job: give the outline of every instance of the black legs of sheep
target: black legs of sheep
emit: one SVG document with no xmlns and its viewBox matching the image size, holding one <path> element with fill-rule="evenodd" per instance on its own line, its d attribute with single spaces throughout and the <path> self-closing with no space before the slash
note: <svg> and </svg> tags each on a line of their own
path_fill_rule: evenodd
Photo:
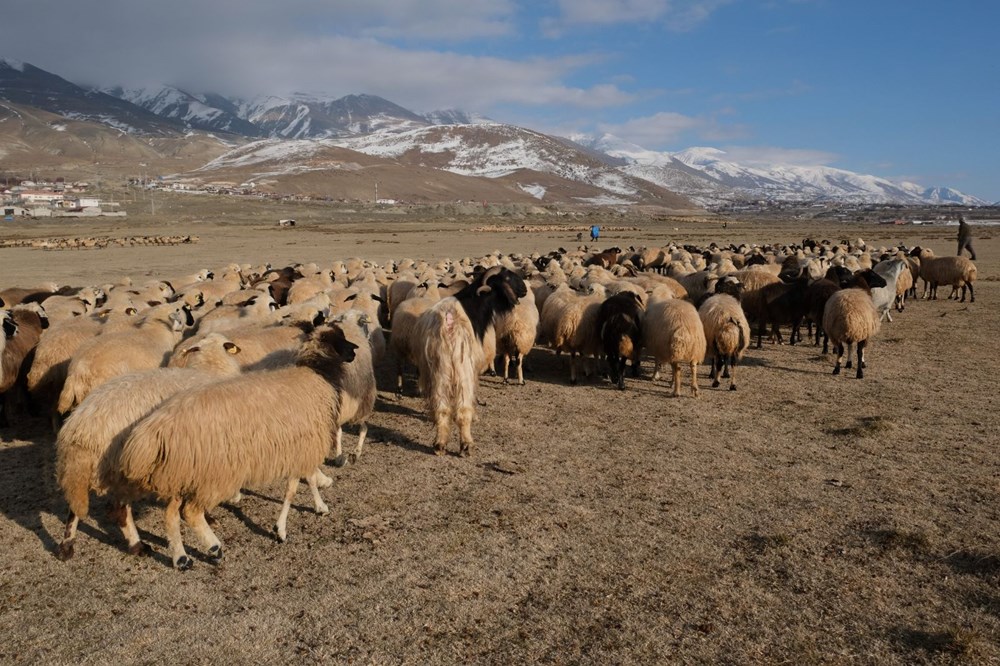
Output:
<svg viewBox="0 0 1000 666">
<path fill-rule="evenodd" d="M 867 341 L 863 339 L 857 343 L 857 367 L 856 378 L 863 379 L 864 375 L 863 371 L 866 366 L 864 358 L 864 351 Z M 844 353 L 845 344 L 839 344 L 834 346 L 837 356 L 835 367 L 832 374 L 839 375 L 841 370 L 841 364 Z M 854 343 L 847 343 L 847 360 L 843 367 L 850 370 L 852 366 L 852 347 Z"/>
</svg>

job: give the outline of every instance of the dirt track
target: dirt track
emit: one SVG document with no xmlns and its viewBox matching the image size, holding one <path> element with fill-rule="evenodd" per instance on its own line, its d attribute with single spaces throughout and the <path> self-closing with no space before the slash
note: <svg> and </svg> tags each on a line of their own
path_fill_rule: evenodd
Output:
<svg viewBox="0 0 1000 666">
<path fill-rule="evenodd" d="M 6 545 L 0 584 L 0 663 L 300 663 L 307 659 L 384 663 L 528 662 L 893 663 L 1000 660 L 1000 563 L 997 365 L 990 334 L 1000 328 L 1000 242 L 980 229 L 977 303 L 917 302 L 884 327 L 869 349 L 866 379 L 829 375 L 833 365 L 811 346 L 765 347 L 748 353 L 737 393 L 710 389 L 702 370 L 702 397 L 670 399 L 667 384 L 630 379 L 624 394 L 597 380 L 571 388 L 564 360 L 536 348 L 525 388 L 483 378 L 473 458 L 431 456 L 431 429 L 410 381 L 406 398 L 382 391 L 364 457 L 356 465 L 330 471 L 336 483 L 324 493 L 332 514 L 317 517 L 303 488 L 289 518 L 289 543 L 279 545 L 268 531 L 279 507 L 278 488 L 264 488 L 214 512 L 227 555 L 219 567 L 199 558 L 193 570 L 181 574 L 168 567 L 160 508 L 147 504 L 137 512 L 138 529 L 156 552 L 148 558 L 129 557 L 98 499 L 77 543 L 77 558 L 64 564 L 52 556 L 66 510 L 53 484 L 53 439 L 39 419 L 0 430 L 0 541 Z M 0 283 L 27 286 L 47 278 L 80 285 L 128 274 L 177 274 L 236 261 L 326 261 L 346 257 L 461 256 L 495 250 L 528 252 L 575 244 L 575 234 L 470 233 L 482 220 L 380 219 L 376 230 L 362 220 L 309 219 L 294 229 L 271 228 L 272 210 L 227 208 L 198 216 L 180 202 L 174 218 L 133 216 L 126 225 L 75 223 L 65 235 L 118 233 L 196 233 L 196 246 L 68 251 L 0 249 Z M 806 236 L 929 245 L 940 255 L 953 251 L 953 229 L 873 227 L 802 228 L 788 223 L 640 222 L 642 231 L 605 239 L 607 244 L 727 241 L 797 241 Z M 7 236 L 54 235 L 66 226 L 4 228 Z M 384 370 L 379 386 L 392 386 Z"/>
</svg>

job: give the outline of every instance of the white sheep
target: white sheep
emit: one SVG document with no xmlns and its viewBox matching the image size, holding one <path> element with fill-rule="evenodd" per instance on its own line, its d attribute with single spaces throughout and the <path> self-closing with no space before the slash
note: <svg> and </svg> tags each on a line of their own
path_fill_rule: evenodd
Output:
<svg viewBox="0 0 1000 666">
<path fill-rule="evenodd" d="M 299 354 L 295 367 L 242 375 L 177 394 L 136 425 L 123 446 L 119 458 L 120 486 L 113 489 L 124 497 L 152 494 L 167 502 L 164 518 L 174 568 L 187 569 L 193 564 L 185 551 L 180 530 L 181 506 L 188 525 L 195 530 L 212 559 L 222 558 L 222 545 L 205 520 L 205 513 L 245 488 L 286 480 L 284 500 L 274 528 L 280 541 L 287 540 L 286 524 L 290 505 L 301 478 L 307 478 L 319 514 L 329 511 L 318 493 L 316 470 L 330 452 L 336 434 L 345 364 L 353 360 L 355 347 L 337 326 L 317 328 Z"/>
<path fill-rule="evenodd" d="M 168 398 L 184 390 L 190 390 L 239 373 L 239 366 L 233 358 L 240 351 L 239 347 L 220 334 L 210 334 L 197 345 L 185 350 L 181 367 L 155 369 L 114 378 L 93 390 L 71 414 L 59 432 L 56 443 L 56 464 L 57 480 L 70 510 L 59 552 L 60 559 L 72 558 L 78 521 L 88 515 L 90 493 L 104 494 L 108 490 L 110 476 L 117 468 L 117 459 L 121 446 L 135 424 Z M 129 504 L 117 502 L 114 511 L 128 543 L 129 553 L 140 554 L 144 549 L 134 525 Z"/>
<path fill-rule="evenodd" d="M 453 421 L 458 424 L 460 434 L 459 455 L 470 455 L 473 444 L 471 426 L 475 411 L 479 369 L 483 363 L 482 339 L 492 324 L 495 315 L 512 309 L 527 290 L 521 278 L 515 273 L 501 267 L 495 267 L 480 273 L 471 284 L 456 295 L 441 300 L 421 316 L 417 323 L 416 332 L 422 351 L 419 360 L 419 384 L 436 428 L 434 451 L 438 456 L 445 453 Z"/>
</svg>

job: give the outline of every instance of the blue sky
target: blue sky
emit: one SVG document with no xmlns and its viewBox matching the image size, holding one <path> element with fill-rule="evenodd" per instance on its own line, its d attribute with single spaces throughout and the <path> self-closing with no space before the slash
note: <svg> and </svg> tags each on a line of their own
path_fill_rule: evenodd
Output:
<svg viewBox="0 0 1000 666">
<path fill-rule="evenodd" d="M 184 0 L 154 4 L 122 0 L 89 3 L 36 0 L 7 15 L 0 55 L 27 61 L 79 83 L 141 85 L 172 84 L 239 95 L 301 91 L 337 96 L 365 91 L 419 111 L 453 106 L 551 133 L 611 133 L 649 148 L 674 151 L 693 146 L 717 146 L 743 163 L 825 165 L 933 186 L 951 186 L 989 201 L 1000 201 L 1000 44 L 994 33 L 1000 22 L 1000 3 L 977 0 L 891 2 L 884 0 L 552 0 L 536 2 L 509 0 Z"/>
</svg>

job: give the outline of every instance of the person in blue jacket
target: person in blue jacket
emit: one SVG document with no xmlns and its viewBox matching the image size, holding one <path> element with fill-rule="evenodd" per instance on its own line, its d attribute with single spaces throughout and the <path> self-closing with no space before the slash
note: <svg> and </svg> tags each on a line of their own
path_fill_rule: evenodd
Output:
<svg viewBox="0 0 1000 666">
<path fill-rule="evenodd" d="M 598 240 L 600 231 L 599 226 L 593 225 L 590 230 L 590 233 L 592 242 L 596 242 Z"/>
</svg>

